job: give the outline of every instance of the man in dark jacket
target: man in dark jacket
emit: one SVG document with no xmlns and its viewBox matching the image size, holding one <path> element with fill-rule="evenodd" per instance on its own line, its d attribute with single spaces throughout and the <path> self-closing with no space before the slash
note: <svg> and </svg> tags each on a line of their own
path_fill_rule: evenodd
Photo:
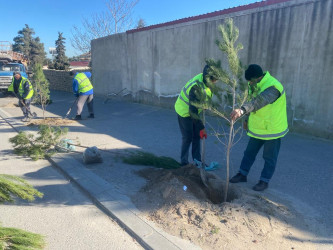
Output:
<svg viewBox="0 0 333 250">
<path fill-rule="evenodd" d="M 286 105 L 286 95 L 283 85 L 267 71 L 263 72 L 261 66 L 252 63 L 245 72 L 245 77 L 249 82 L 249 101 L 244 104 L 240 109 L 235 109 L 231 114 L 231 120 L 239 119 L 242 115 L 246 115 L 245 127 L 250 138 L 241 163 L 238 173 L 230 179 L 230 183 L 246 182 L 248 173 L 255 160 L 257 154 L 262 146 L 264 147 L 263 156 L 265 163 L 259 181 L 253 188 L 256 191 L 264 191 L 268 186 L 268 184 L 274 173 L 280 148 L 281 140 L 288 132 L 288 127 Z"/>
<path fill-rule="evenodd" d="M 21 76 L 21 73 L 17 71 L 13 73 L 13 77 L 11 85 L 8 87 L 8 91 L 12 91 L 19 100 L 19 105 L 24 115 L 24 117 L 21 121 L 26 122 L 30 121 L 29 113 L 30 115 L 30 109 L 31 99 L 32 99 L 34 91 L 33 90 L 32 84 L 30 82 L 27 78 Z"/>
</svg>

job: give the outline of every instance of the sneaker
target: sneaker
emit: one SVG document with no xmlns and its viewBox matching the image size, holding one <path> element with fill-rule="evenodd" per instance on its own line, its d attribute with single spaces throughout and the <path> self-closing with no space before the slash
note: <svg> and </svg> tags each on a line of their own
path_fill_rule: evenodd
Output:
<svg viewBox="0 0 333 250">
<path fill-rule="evenodd" d="M 262 191 L 268 188 L 268 183 L 260 180 L 254 187 L 253 185 L 253 190 L 256 191 Z"/>
<path fill-rule="evenodd" d="M 29 122 L 31 119 L 28 117 L 24 117 L 24 118 L 20 120 L 23 122 Z"/>
<path fill-rule="evenodd" d="M 82 120 L 81 115 L 76 115 L 74 118 L 74 120 L 81 120 L 81 118 Z"/>
<path fill-rule="evenodd" d="M 230 179 L 231 184 L 232 183 L 247 182 L 247 176 L 242 175 L 241 173 L 237 173 L 235 176 Z"/>
<path fill-rule="evenodd" d="M 94 114 L 92 113 L 87 117 L 90 118 L 94 118 Z"/>
</svg>

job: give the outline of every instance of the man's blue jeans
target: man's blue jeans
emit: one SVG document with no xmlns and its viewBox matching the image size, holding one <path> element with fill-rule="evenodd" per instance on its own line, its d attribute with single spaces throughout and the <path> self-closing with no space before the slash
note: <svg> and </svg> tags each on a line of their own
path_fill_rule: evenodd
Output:
<svg viewBox="0 0 333 250">
<path fill-rule="evenodd" d="M 241 163 L 239 172 L 243 175 L 247 176 L 252 166 L 261 147 L 264 146 L 263 153 L 263 157 L 265 161 L 264 167 L 261 173 L 260 180 L 264 181 L 264 182 L 268 183 L 272 177 L 274 173 L 276 165 L 281 143 L 281 138 L 269 140 L 263 140 L 250 137 L 246 150 L 244 151 L 244 155 Z"/>
<path fill-rule="evenodd" d="M 191 117 L 182 117 L 178 115 L 178 121 L 180 129 L 182 136 L 181 157 L 181 165 L 186 165 L 188 164 L 189 150 L 192 143 L 192 158 L 201 161 L 200 144 L 200 130 L 198 126 L 196 126 Z"/>
</svg>

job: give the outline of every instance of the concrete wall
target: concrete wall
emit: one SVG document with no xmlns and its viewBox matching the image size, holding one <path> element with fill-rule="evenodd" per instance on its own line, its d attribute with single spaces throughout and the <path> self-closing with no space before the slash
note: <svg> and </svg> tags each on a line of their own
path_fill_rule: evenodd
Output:
<svg viewBox="0 0 333 250">
<path fill-rule="evenodd" d="M 333 85 L 330 78 L 333 67 L 333 0 L 291 0 L 238 11 L 226 14 L 141 31 L 118 34 L 98 39 L 92 41 L 92 69 L 95 92 L 102 95 L 111 92 L 117 92 L 126 87 L 131 94 L 132 100 L 171 107 L 184 84 L 192 77 L 201 72 L 206 58 L 213 58 L 222 60 L 223 66 L 227 67 L 226 59 L 214 42 L 220 35 L 217 28 L 228 17 L 233 18 L 235 24 L 240 30 L 239 42 L 243 44 L 244 48 L 240 53 L 240 58 L 244 64 L 256 63 L 260 65 L 283 83 L 287 92 L 289 124 L 292 130 L 326 138 L 333 139 L 333 97 Z"/>
</svg>

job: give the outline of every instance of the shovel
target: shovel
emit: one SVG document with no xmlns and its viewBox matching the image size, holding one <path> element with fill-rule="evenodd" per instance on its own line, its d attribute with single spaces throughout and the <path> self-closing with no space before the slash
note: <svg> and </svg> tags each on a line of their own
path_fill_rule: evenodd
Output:
<svg viewBox="0 0 333 250">
<path fill-rule="evenodd" d="M 202 138 L 201 157 L 201 165 L 199 169 L 200 171 L 200 176 L 202 181 L 204 185 L 208 188 L 207 179 L 208 179 L 206 175 L 205 168 L 205 138 Z M 203 109 L 203 117 L 202 122 L 203 120 L 203 125 L 205 125 L 205 112 Z"/>
<path fill-rule="evenodd" d="M 79 97 L 77 97 L 75 101 L 74 101 L 72 105 L 69 109 L 66 114 L 63 118 L 64 119 L 66 119 L 71 112 L 72 109 L 78 100 Z"/>
<path fill-rule="evenodd" d="M 31 112 L 23 101 L 19 101 L 26 109 L 31 117 L 33 118 L 37 117 L 37 114 L 35 112 Z M 14 95 L 19 99 L 17 95 L 16 95 L 14 91 L 13 90 Z"/>
</svg>

